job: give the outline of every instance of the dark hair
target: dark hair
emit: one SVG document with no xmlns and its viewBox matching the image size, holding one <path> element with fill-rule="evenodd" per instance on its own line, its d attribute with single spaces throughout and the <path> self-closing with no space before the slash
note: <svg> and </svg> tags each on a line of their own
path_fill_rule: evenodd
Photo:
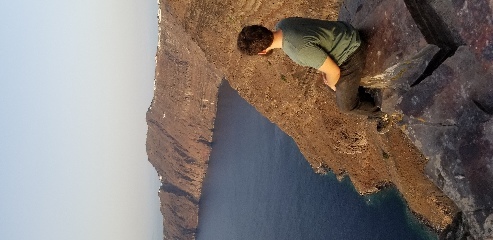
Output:
<svg viewBox="0 0 493 240">
<path fill-rule="evenodd" d="M 266 28 L 260 25 L 254 25 L 250 26 L 247 26 L 242 29 L 238 36 L 237 43 L 237 48 L 243 53 L 249 55 L 255 55 L 264 50 L 268 48 L 273 43 L 274 37 L 273 32 Z"/>
</svg>

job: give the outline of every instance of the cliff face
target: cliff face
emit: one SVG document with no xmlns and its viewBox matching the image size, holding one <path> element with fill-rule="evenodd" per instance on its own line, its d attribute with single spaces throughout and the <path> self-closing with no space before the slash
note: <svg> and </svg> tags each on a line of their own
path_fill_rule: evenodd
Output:
<svg viewBox="0 0 493 240">
<path fill-rule="evenodd" d="M 167 239 L 193 239 L 198 221 L 198 204 L 201 192 L 202 182 L 206 172 L 212 138 L 212 132 L 216 109 L 217 92 L 221 79 L 220 75 L 206 59 L 203 53 L 164 7 L 160 7 L 161 11 L 159 23 L 160 33 L 156 59 L 156 73 L 154 97 L 147 114 L 148 129 L 146 146 L 149 160 L 162 178 L 162 184 L 159 194 L 161 202 L 161 211 L 164 217 L 164 234 Z"/>
<path fill-rule="evenodd" d="M 372 193 L 389 184 L 395 185 L 403 195 L 412 210 L 437 230 L 442 230 L 450 224 L 458 211 L 463 211 L 464 220 L 476 237 L 487 236 L 491 223 L 491 167 L 491 91 L 477 86 L 491 86 L 491 54 L 493 39 L 491 32 L 491 1 L 420 1 L 404 0 L 345 1 L 341 8 L 338 0 L 320 2 L 313 0 L 280 2 L 213 0 L 187 0 L 161 2 L 160 41 L 157 56 L 155 96 L 148 113 L 149 130 L 147 143 L 149 159 L 163 177 L 160 195 L 165 223 L 165 236 L 169 238 L 191 239 L 196 227 L 201 184 L 206 170 L 214 118 L 218 85 L 223 75 L 238 92 L 260 112 L 293 138 L 313 168 L 330 169 L 338 175 L 349 175 L 357 190 L 363 194 Z M 241 56 L 236 49 L 236 37 L 243 25 L 258 24 L 273 27 L 278 20 L 292 16 L 299 16 L 335 20 L 338 16 L 361 29 L 368 44 L 365 85 L 386 88 L 380 95 L 384 109 L 399 115 L 404 119 L 387 134 L 381 136 L 375 132 L 375 124 L 361 117 L 342 114 L 336 110 L 334 96 L 324 84 L 316 71 L 296 65 L 280 51 L 266 58 Z M 464 112 L 445 118 L 446 108 L 453 112 L 453 95 L 469 90 L 469 85 L 460 85 L 473 75 L 482 76 L 475 89 L 462 96 L 478 96 L 463 107 L 476 106 L 479 110 L 466 129 L 462 132 L 447 119 L 462 119 L 453 123 L 466 124 L 469 115 Z M 445 141 L 437 136 L 451 129 Z M 450 103 L 434 105 L 429 103 L 440 103 L 440 99 L 449 99 Z M 464 65 L 476 67 L 463 74 Z M 453 17 L 458 13 L 463 14 L 464 19 Z M 435 183 L 429 180 L 424 168 Z M 437 82 L 429 79 L 445 79 Z M 458 62 L 451 62 L 455 56 Z"/>
<path fill-rule="evenodd" d="M 489 1 L 423 1 L 415 0 L 370 2 L 357 0 L 347 0 L 340 14 L 341 19 L 352 23 L 366 34 L 370 50 L 367 56 L 367 76 L 364 83 L 371 86 L 385 87 L 381 94 L 383 109 L 387 112 L 397 113 L 403 119 L 398 123 L 402 130 L 429 160 L 426 166 L 426 173 L 458 206 L 461 212 L 460 219 L 473 237 L 480 239 L 493 238 L 493 171 L 491 167 L 493 160 L 493 151 L 491 134 L 493 127 L 493 84 L 493 4 Z M 449 233 L 449 237 L 454 237 L 454 233 Z M 387 44 L 379 45 L 383 41 Z"/>
</svg>

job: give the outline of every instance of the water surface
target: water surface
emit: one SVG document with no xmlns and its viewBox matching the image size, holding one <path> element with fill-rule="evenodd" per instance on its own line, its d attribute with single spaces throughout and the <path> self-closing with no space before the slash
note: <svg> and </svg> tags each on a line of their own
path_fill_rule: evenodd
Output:
<svg viewBox="0 0 493 240">
<path fill-rule="evenodd" d="M 408 211 L 398 192 L 394 189 L 388 189 L 368 197 L 362 197 L 355 190 L 348 178 L 339 183 L 333 174 L 323 175 L 315 174 L 300 152 L 293 140 L 265 118 L 243 99 L 225 82 L 220 88 L 218 106 L 218 112 L 215 124 L 214 139 L 210 162 L 200 202 L 199 222 L 197 240 L 224 240 L 316 239 L 437 239 L 436 235 L 418 222 Z"/>
</svg>

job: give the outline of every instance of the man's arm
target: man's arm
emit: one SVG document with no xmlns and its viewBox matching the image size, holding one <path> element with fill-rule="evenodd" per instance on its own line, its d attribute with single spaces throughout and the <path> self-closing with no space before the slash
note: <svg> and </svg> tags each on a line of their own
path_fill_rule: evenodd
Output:
<svg viewBox="0 0 493 240">
<path fill-rule="evenodd" d="M 338 81 L 340 77 L 340 69 L 338 65 L 329 57 L 328 56 L 322 65 L 318 70 L 321 71 L 324 79 L 324 83 L 328 85 L 331 89 L 336 90 L 335 86 Z"/>
</svg>

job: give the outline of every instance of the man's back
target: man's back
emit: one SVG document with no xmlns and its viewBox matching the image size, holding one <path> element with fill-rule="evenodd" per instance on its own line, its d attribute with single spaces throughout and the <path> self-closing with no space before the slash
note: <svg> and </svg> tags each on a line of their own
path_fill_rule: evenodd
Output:
<svg viewBox="0 0 493 240">
<path fill-rule="evenodd" d="M 343 22 L 337 22 L 314 19 L 298 18 L 294 17 L 281 20 L 276 26 L 276 30 L 282 30 L 283 34 L 283 50 L 292 60 L 301 65 L 308 66 L 318 69 L 323 63 L 329 55 L 339 66 L 359 47 L 361 42 L 358 32 L 348 24 Z"/>
</svg>

